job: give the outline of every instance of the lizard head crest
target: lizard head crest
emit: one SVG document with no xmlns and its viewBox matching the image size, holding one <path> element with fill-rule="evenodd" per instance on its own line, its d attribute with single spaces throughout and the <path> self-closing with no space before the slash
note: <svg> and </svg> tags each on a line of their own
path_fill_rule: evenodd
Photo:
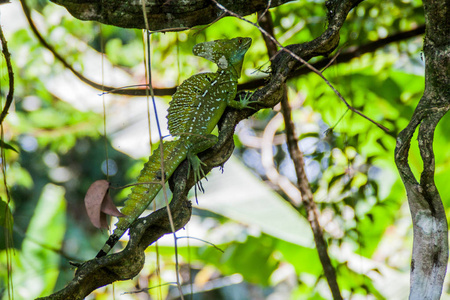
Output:
<svg viewBox="0 0 450 300">
<path fill-rule="evenodd" d="M 251 38 L 238 37 L 231 39 L 224 39 L 205 42 L 195 45 L 193 49 L 194 55 L 205 58 L 217 64 L 220 69 L 226 70 L 230 70 L 233 74 L 239 78 L 240 76 L 244 56 L 251 44 L 252 40 Z"/>
</svg>

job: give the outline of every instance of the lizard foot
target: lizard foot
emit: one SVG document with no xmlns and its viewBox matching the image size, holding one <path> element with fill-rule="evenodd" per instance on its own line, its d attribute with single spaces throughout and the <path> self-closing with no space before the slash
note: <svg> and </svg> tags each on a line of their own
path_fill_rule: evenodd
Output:
<svg viewBox="0 0 450 300">
<path fill-rule="evenodd" d="M 241 108 L 242 109 L 247 108 L 255 110 L 257 109 L 249 105 L 256 104 L 261 104 L 261 102 L 257 101 L 250 101 L 254 93 L 255 92 L 248 92 L 243 95 L 241 93 L 239 96 L 239 101 Z"/>
<path fill-rule="evenodd" d="M 187 158 L 189 158 L 189 162 L 188 177 L 192 168 L 194 175 L 194 181 L 196 182 L 196 186 L 201 192 L 205 192 L 200 180 L 203 177 L 207 178 L 201 166 L 203 165 L 206 166 L 206 164 L 201 161 L 198 157 L 197 155 L 191 155 Z"/>
</svg>

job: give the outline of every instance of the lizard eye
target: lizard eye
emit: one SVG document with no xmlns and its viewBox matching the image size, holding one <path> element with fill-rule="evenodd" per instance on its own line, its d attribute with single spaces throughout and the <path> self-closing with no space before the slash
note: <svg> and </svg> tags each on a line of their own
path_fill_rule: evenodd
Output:
<svg viewBox="0 0 450 300">
<path fill-rule="evenodd" d="M 239 39 L 238 42 L 239 43 L 241 44 L 242 43 L 242 39 Z"/>
</svg>

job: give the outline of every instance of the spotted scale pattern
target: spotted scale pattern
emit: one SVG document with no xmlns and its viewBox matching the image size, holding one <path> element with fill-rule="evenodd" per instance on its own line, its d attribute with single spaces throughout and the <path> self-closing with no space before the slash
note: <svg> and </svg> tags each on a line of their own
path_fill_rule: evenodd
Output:
<svg viewBox="0 0 450 300">
<path fill-rule="evenodd" d="M 235 108 L 241 108 L 234 100 L 237 90 L 237 81 L 240 76 L 243 58 L 251 43 L 251 38 L 236 38 L 229 40 L 220 40 L 198 44 L 194 48 L 194 54 L 208 59 L 216 63 L 220 69 L 215 73 L 205 73 L 194 75 L 181 84 L 174 95 L 169 107 L 168 116 L 169 130 L 172 136 L 178 136 L 177 140 L 163 143 L 164 161 L 164 172 L 166 181 L 173 173 L 177 167 L 187 157 L 195 169 L 194 162 L 199 166 L 197 154 L 211 147 L 216 142 L 217 137 L 210 135 L 227 106 L 231 106 Z M 121 212 L 126 215 L 116 223 L 116 228 L 103 247 L 97 255 L 99 257 L 106 255 L 130 226 L 143 212 L 150 204 L 161 188 L 161 184 L 150 184 L 151 181 L 161 181 L 160 149 L 158 148 L 150 157 L 137 179 L 138 183 L 132 190 Z M 199 179 L 200 171 L 194 169 L 195 174 Z"/>
<path fill-rule="evenodd" d="M 136 215 L 140 215 L 147 207 L 149 201 L 153 200 L 153 199 L 161 189 L 161 184 L 141 184 L 144 183 L 161 181 L 160 147 L 158 147 L 149 158 L 137 179 L 137 183 L 132 189 L 121 211 L 127 217 L 120 218 L 115 227 L 126 231 L 131 221 L 133 222 Z M 172 174 L 178 165 L 186 158 L 187 150 L 184 144 L 177 141 L 172 141 L 163 143 L 164 163 L 165 174 Z M 166 182 L 169 178 L 165 178 Z"/>
<path fill-rule="evenodd" d="M 191 77 L 182 84 L 174 95 L 169 107 L 168 118 L 169 130 L 172 136 L 192 135 L 190 134 L 202 135 L 210 133 L 216 125 L 219 120 L 229 101 L 233 101 L 237 91 L 237 79 L 234 79 L 230 73 L 222 70 L 216 73 L 204 73 L 195 75 Z"/>
</svg>

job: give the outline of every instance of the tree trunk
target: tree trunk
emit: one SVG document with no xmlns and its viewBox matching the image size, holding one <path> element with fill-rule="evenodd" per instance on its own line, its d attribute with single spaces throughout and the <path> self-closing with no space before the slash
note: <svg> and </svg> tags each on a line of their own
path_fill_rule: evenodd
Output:
<svg viewBox="0 0 450 300">
<path fill-rule="evenodd" d="M 448 21 L 450 17 L 449 5 L 447 1 L 433 0 L 425 0 L 424 4 L 426 27 L 424 43 L 425 69 L 425 91 L 408 125 L 398 136 L 395 157 L 396 163 L 407 192 L 408 200 L 412 217 L 414 234 L 412 259 L 411 264 L 411 274 L 410 299 L 440 299 L 448 258 L 448 228 L 445 211 L 434 181 L 435 160 L 433 150 L 433 141 L 435 128 L 440 120 L 450 108 L 450 25 Z M 423 170 L 420 177 L 420 183 L 416 180 L 408 164 L 408 154 L 412 137 L 417 127 L 419 127 L 418 140 L 421 155 L 423 162 Z"/>
</svg>

